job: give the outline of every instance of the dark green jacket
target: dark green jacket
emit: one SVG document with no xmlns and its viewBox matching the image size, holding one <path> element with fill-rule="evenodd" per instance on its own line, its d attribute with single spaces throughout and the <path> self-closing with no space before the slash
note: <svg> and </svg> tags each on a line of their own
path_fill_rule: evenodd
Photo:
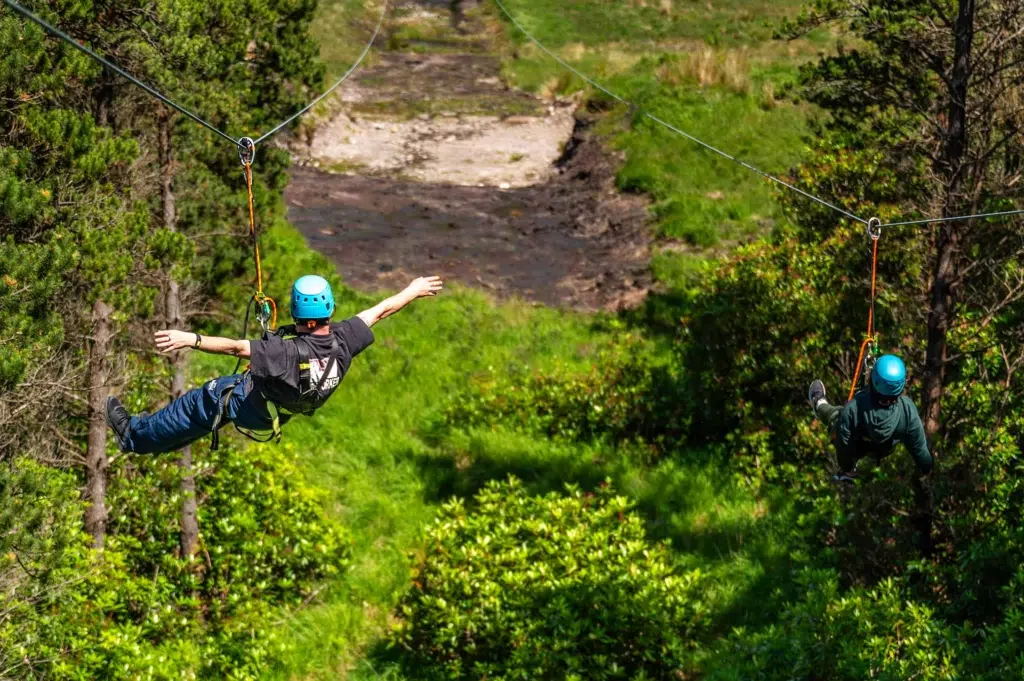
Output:
<svg viewBox="0 0 1024 681">
<path fill-rule="evenodd" d="M 837 427 L 837 447 L 842 457 L 855 460 L 865 456 L 881 458 L 890 454 L 896 443 L 902 443 L 915 461 L 918 468 L 923 474 L 931 471 L 933 463 L 928 447 L 922 421 L 914 404 L 908 397 L 902 396 L 894 403 L 887 407 L 876 404 L 870 390 L 863 390 L 856 395 L 853 400 L 846 404 L 839 416 Z"/>
</svg>

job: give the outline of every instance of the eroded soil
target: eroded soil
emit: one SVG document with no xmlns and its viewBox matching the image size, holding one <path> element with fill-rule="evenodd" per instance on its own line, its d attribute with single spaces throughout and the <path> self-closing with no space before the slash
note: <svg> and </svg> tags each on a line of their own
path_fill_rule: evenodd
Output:
<svg viewBox="0 0 1024 681">
<path fill-rule="evenodd" d="M 342 88 L 335 117 L 320 128 L 303 144 L 290 147 L 297 161 L 286 196 L 290 218 L 316 249 L 331 257 L 347 282 L 362 290 L 395 289 L 416 275 L 433 274 L 504 297 L 519 297 L 550 305 L 588 310 L 637 306 L 646 296 L 649 286 L 650 238 L 646 202 L 639 197 L 618 194 L 613 180 L 619 163 L 578 121 L 574 101 L 547 101 L 507 88 L 501 79 L 499 59 L 486 53 L 483 36 L 470 53 L 384 53 L 375 67 L 365 70 Z M 448 21 L 450 15 L 434 1 L 416 7 L 437 21 Z M 468 21 L 460 29 L 460 36 L 481 28 Z"/>
</svg>

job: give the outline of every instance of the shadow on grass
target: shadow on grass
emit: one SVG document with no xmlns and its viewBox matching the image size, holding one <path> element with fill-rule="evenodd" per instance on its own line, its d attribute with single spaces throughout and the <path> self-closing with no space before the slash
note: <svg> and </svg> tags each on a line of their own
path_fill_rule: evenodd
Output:
<svg viewBox="0 0 1024 681">
<path fill-rule="evenodd" d="M 607 453 L 597 446 L 536 440 L 525 434 L 506 431 L 454 432 L 426 453 L 407 451 L 404 455 L 418 468 L 426 502 L 439 504 L 457 495 L 469 501 L 487 482 L 517 476 L 532 494 L 561 493 L 569 483 L 590 491 L 610 479 L 616 490 L 634 499 L 637 512 L 646 519 L 650 538 L 668 541 L 681 569 L 704 571 L 708 585 L 701 598 L 707 608 L 700 642 L 709 644 L 739 626 L 758 628 L 776 621 L 786 602 L 794 598 L 789 526 L 792 509 L 785 498 L 763 499 L 739 481 L 727 464 L 712 453 L 701 451 L 679 452 L 673 457 L 649 463 L 635 461 L 628 450 Z M 352 679 L 427 679 L 430 675 L 402 652 L 380 641 L 367 655 Z"/>
<path fill-rule="evenodd" d="M 649 294 L 643 305 L 633 309 L 623 311 L 620 315 L 621 319 L 632 328 L 641 331 L 651 337 L 656 337 L 669 342 L 677 341 L 681 330 L 681 320 L 690 310 L 689 296 L 683 291 L 674 288 L 666 292 L 657 293 L 653 292 Z M 681 282 L 669 282 L 673 285 L 679 285 Z"/>
<path fill-rule="evenodd" d="M 714 586 L 720 593 L 720 604 L 712 629 L 719 634 L 739 625 L 752 626 L 769 621 L 788 594 L 789 577 L 791 570 L 789 520 L 790 505 L 784 495 L 766 499 L 747 487 L 719 457 L 710 451 L 681 451 L 660 461 L 648 462 L 640 460 L 636 450 L 552 441 L 520 432 L 475 430 L 469 432 L 453 431 L 428 453 L 406 452 L 418 470 L 427 502 L 440 504 L 456 496 L 470 501 L 487 482 L 514 476 L 520 479 L 531 494 L 562 493 L 568 483 L 589 491 L 609 481 L 619 493 L 629 496 L 646 522 L 651 539 L 668 541 L 681 566 L 721 575 Z"/>
</svg>

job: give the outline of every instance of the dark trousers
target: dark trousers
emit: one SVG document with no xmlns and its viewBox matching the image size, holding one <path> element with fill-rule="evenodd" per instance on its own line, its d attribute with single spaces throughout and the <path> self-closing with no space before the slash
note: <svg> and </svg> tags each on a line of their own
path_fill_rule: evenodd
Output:
<svg viewBox="0 0 1024 681">
<path fill-rule="evenodd" d="M 237 374 L 212 380 L 178 398 L 162 409 L 150 415 L 144 413 L 130 420 L 129 449 L 135 453 L 148 454 L 169 452 L 182 447 L 211 433 L 219 410 L 222 406 L 222 397 L 227 389 L 231 391 L 224 408 L 225 412 L 218 427 L 222 427 L 230 421 L 244 428 L 255 430 L 268 430 L 273 427 L 265 399 L 258 390 L 253 390 L 252 379 L 249 374 Z"/>
<path fill-rule="evenodd" d="M 841 471 L 846 472 L 850 472 L 854 470 L 858 459 L 849 453 L 844 454 L 838 446 L 838 429 L 839 415 L 843 410 L 843 406 L 832 405 L 825 401 L 821 401 L 815 408 L 815 415 L 827 426 L 834 446 L 836 450 L 837 460 Z"/>
</svg>

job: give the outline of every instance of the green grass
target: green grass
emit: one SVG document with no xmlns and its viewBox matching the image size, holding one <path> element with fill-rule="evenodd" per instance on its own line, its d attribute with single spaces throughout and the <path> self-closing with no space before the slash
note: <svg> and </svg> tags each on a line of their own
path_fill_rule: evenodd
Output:
<svg viewBox="0 0 1024 681">
<path fill-rule="evenodd" d="M 667 43 L 686 40 L 733 45 L 750 45 L 770 39 L 778 21 L 795 13 L 802 4 L 796 0 L 667 0 L 615 0 L 608 2 L 596 2 L 592 0 L 502 0 L 506 7 L 522 24 L 543 43 L 556 47 L 578 42 L 590 45 L 618 42 L 634 44 L 649 43 Z"/>
<path fill-rule="evenodd" d="M 478 94 L 444 98 L 428 99 L 373 100 L 352 104 L 348 109 L 355 114 L 401 120 L 409 120 L 425 114 L 430 116 L 449 115 L 478 116 L 536 116 L 545 114 L 543 105 L 531 99 L 517 99 L 500 94 Z"/>
<path fill-rule="evenodd" d="M 284 626 L 283 633 L 296 647 L 281 667 L 268 672 L 266 679 L 405 679 L 380 649 L 393 608 L 409 581 L 409 558 L 440 502 L 453 495 L 469 496 L 488 480 L 515 473 L 537 492 L 560 488 L 568 480 L 592 487 L 607 478 L 637 502 L 654 537 L 671 541 L 679 565 L 712 573 L 716 630 L 759 623 L 784 594 L 790 550 L 785 529 L 794 514 L 785 497 L 764 498 L 701 452 L 680 452 L 648 466 L 629 451 L 553 440 L 494 427 L 436 433 L 436 415 L 476 377 L 561 365 L 586 369 L 617 324 L 519 303 L 496 304 L 482 294 L 457 288 L 434 300 L 424 300 L 377 327 L 377 343 L 355 362 L 339 393 L 315 417 L 288 424 L 284 446 L 297 458 L 307 479 L 326 492 L 326 511 L 349 528 L 355 540 L 352 570 Z M 614 0 L 506 0 L 524 23 L 567 59 L 668 121 L 771 172 L 783 172 L 799 159 L 808 112 L 765 95 L 766 82 L 777 89 L 792 78 L 798 64 L 829 44 L 828 35 L 784 46 L 768 42 L 775 22 L 799 6 L 792 0 L 673 1 L 670 13 L 662 14 L 658 0 Z M 652 195 L 659 235 L 689 242 L 693 247 L 660 251 L 652 262 L 656 277 L 673 290 L 697 284 L 704 254 L 759 234 L 779 216 L 764 180 L 611 106 L 597 132 L 626 155 L 619 186 Z M 279 223 L 264 237 L 267 292 L 284 301 L 291 280 L 307 272 L 332 273 L 342 314 L 354 314 L 375 300 L 344 287 L 344 275 L 308 248 L 294 229 Z M 358 0 L 323 0 L 317 30 L 331 74 L 347 67 L 362 43 L 356 38 L 375 10 Z M 505 46 L 505 77 L 523 88 L 551 93 L 581 90 L 584 85 L 510 32 Z M 452 46 L 444 26 L 403 26 L 396 39 L 413 50 L 417 43 Z M 195 381 L 232 370 L 233 361 L 201 357 L 193 365 Z M 707 45 L 717 46 L 711 60 L 719 69 L 701 83 L 701 71 L 690 62 Z M 244 290 L 226 291 L 227 300 L 244 300 Z M 728 50 L 748 46 L 738 62 Z M 494 6 L 481 10 L 496 23 Z"/>
<path fill-rule="evenodd" d="M 349 69 L 359 55 L 372 34 L 380 15 L 380 0 L 369 2 L 365 0 L 325 0 L 320 2 L 317 17 L 310 31 L 320 44 L 320 57 L 326 68 L 326 82 L 332 83 Z M 372 53 L 366 58 L 372 61 Z"/>
<path fill-rule="evenodd" d="M 356 660 L 358 652 L 381 635 L 389 612 L 408 582 L 408 552 L 416 548 L 420 531 L 443 497 L 429 486 L 423 463 L 437 454 L 420 433 L 452 394 L 464 389 L 475 373 L 550 367 L 556 361 L 585 366 L 604 336 L 589 317 L 518 303 L 495 305 L 481 293 L 455 289 L 436 299 L 422 300 L 375 328 L 377 343 L 357 359 L 339 392 L 313 419 L 300 418 L 287 426 L 284 445 L 298 458 L 310 482 L 328 491 L 328 512 L 348 527 L 355 538 L 353 567 L 342 584 L 336 586 L 327 601 L 300 614 L 287 630 L 300 647 L 285 667 L 268 675 L 268 679 L 335 678 L 340 669 Z M 308 250 L 301 236 L 287 225 L 278 224 L 263 237 L 267 292 L 278 300 L 287 300 L 287 287 L 294 278 L 306 272 L 327 272 L 336 286 L 340 315 L 353 315 L 376 301 L 343 288 L 342 279 L 322 257 Z M 193 383 L 232 370 L 233 360 L 200 356 L 193 365 Z"/>
<path fill-rule="evenodd" d="M 515 302 L 497 304 L 478 292 L 456 289 L 434 299 L 420 301 L 376 328 L 377 343 L 356 359 L 341 389 L 314 418 L 299 418 L 287 425 L 282 447 L 297 459 L 308 481 L 326 492 L 325 511 L 347 527 L 354 538 L 353 567 L 345 576 L 284 625 L 283 634 L 295 647 L 282 666 L 267 673 L 267 680 L 405 678 L 380 650 L 393 607 L 409 583 L 410 555 L 418 549 L 422 530 L 440 503 L 454 495 L 469 496 L 489 480 L 515 474 L 536 492 L 560 489 L 568 481 L 592 488 L 607 478 L 634 499 L 649 521 L 651 536 L 671 541 L 680 565 L 722 576 L 707 599 L 721 615 L 719 628 L 750 622 L 751 614 L 740 605 L 754 593 L 761 599 L 771 598 L 786 571 L 778 572 L 789 552 L 779 530 L 787 511 L 784 500 L 761 499 L 734 475 L 698 453 L 681 453 L 648 467 L 630 451 L 556 440 L 505 430 L 499 426 L 437 433 L 436 417 L 450 399 L 466 390 L 474 378 L 561 367 L 586 371 L 619 323 Z M 289 281 L 306 272 L 325 272 L 336 286 L 340 315 L 354 314 L 376 300 L 349 290 L 330 264 L 307 248 L 301 236 L 287 224 L 277 224 L 264 237 L 267 289 L 277 300 L 285 300 Z M 196 355 L 193 364 L 193 384 L 232 370 L 230 359 Z"/>
<path fill-rule="evenodd" d="M 748 0 L 708 3 L 651 0 L 596 3 L 591 0 L 508 0 L 506 6 L 533 35 L 578 70 L 592 77 L 637 106 L 688 133 L 771 174 L 783 175 L 801 159 L 810 111 L 775 96 L 795 80 L 799 65 L 834 46 L 836 37 L 822 30 L 798 41 L 781 42 L 770 39 L 781 19 L 795 15 L 801 3 L 792 1 L 760 2 Z M 774 187 L 761 177 L 620 106 L 602 119 L 601 132 L 611 145 L 625 152 L 626 161 L 619 175 L 619 188 L 649 194 L 653 199 L 657 235 L 706 248 L 739 243 L 765 234 L 781 216 L 773 198 Z M 557 64 L 509 24 L 504 69 L 506 79 L 521 88 L 546 94 L 567 93 L 590 89 L 584 81 Z M 615 104 L 613 100 L 594 90 L 589 96 Z M 496 21 L 503 15 L 491 8 Z"/>
<path fill-rule="evenodd" d="M 390 33 L 388 37 L 388 50 L 439 53 L 477 53 L 486 51 L 487 45 L 474 36 L 464 34 L 455 29 L 447 18 L 440 14 L 429 18 L 421 14 L 414 14 L 407 8 L 395 8 L 390 26 Z"/>
<path fill-rule="evenodd" d="M 606 119 L 602 128 L 612 144 L 625 152 L 627 159 L 617 178 L 620 189 L 647 193 L 655 200 L 652 208 L 660 235 L 705 247 L 745 240 L 765 233 L 781 215 L 772 193 L 776 190 L 766 179 L 645 118 L 637 117 L 627 129 L 614 119 Z M 641 78 L 630 81 L 627 91 L 638 93 L 633 102 L 657 117 L 734 156 L 768 172 L 783 174 L 800 160 L 804 146 L 803 137 L 806 132 L 806 113 L 792 104 L 766 109 L 755 95 L 729 92 L 721 87 L 698 89 L 660 87 L 653 79 Z"/>
</svg>

